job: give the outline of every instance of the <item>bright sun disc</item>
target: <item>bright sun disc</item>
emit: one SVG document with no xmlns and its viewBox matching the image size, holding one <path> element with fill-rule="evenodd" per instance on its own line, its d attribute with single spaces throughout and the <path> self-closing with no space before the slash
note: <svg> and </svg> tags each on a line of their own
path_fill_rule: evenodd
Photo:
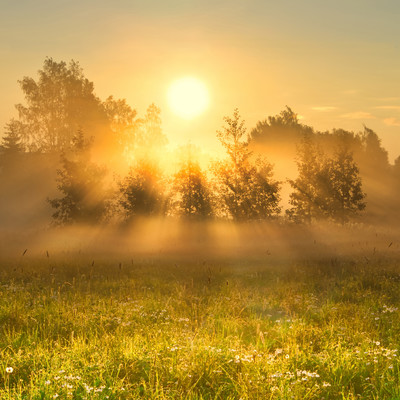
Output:
<svg viewBox="0 0 400 400">
<path fill-rule="evenodd" d="M 168 101 L 170 106 L 174 113 L 183 118 L 190 119 L 202 113 L 208 107 L 209 99 L 207 88 L 200 80 L 190 77 L 185 77 L 174 82 L 170 87 L 168 91 Z"/>
</svg>

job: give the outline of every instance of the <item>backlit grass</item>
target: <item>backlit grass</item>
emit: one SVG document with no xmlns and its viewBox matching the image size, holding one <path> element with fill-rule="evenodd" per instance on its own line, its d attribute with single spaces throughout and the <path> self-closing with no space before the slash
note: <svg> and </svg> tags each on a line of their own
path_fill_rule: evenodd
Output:
<svg viewBox="0 0 400 400">
<path fill-rule="evenodd" d="M 82 256 L 30 259 L 26 256 L 18 261 L 3 262 L 0 275 L 0 399 L 258 399 L 400 399 L 399 345 L 400 341 L 400 322 L 398 306 L 400 297 L 400 269 L 394 260 L 323 260 L 310 262 L 238 261 L 209 261 L 201 259 L 193 261 L 159 260 L 152 258 L 117 260 L 93 260 Z"/>
</svg>

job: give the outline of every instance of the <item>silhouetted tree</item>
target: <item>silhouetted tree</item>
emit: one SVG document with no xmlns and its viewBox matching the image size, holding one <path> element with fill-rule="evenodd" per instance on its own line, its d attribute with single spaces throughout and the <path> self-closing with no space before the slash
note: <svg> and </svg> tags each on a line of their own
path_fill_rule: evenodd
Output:
<svg viewBox="0 0 400 400">
<path fill-rule="evenodd" d="M 213 216 L 212 198 L 207 180 L 198 162 L 192 153 L 194 149 L 190 145 L 184 150 L 186 154 L 183 153 L 179 171 L 173 176 L 173 189 L 175 196 L 175 200 L 174 204 L 177 214 L 191 218 L 207 218 Z"/>
<path fill-rule="evenodd" d="M 305 222 L 309 223 L 312 219 L 321 217 L 321 213 L 320 204 L 322 200 L 321 191 L 327 184 L 324 174 L 322 173 L 323 161 L 322 153 L 317 148 L 314 142 L 314 137 L 310 135 L 305 135 L 298 147 L 297 163 L 298 169 L 298 177 L 294 180 L 288 180 L 294 191 L 290 195 L 289 203 L 292 207 L 285 211 L 289 218 L 297 222 Z"/>
<path fill-rule="evenodd" d="M 280 199 L 279 190 L 280 192 L 280 182 L 273 179 L 273 166 L 263 158 L 259 157 L 251 167 L 249 171 L 249 175 L 250 179 L 248 180 L 249 186 L 249 207 L 251 211 L 252 218 L 260 219 L 278 215 L 282 209 L 279 205 Z"/>
<path fill-rule="evenodd" d="M 311 133 L 313 129 L 305 125 L 302 125 L 299 121 L 298 116 L 290 107 L 286 106 L 287 107 L 275 116 L 270 116 L 264 120 L 258 122 L 255 128 L 250 131 L 250 141 L 256 144 L 272 144 L 277 143 L 285 145 L 293 146 L 301 140 L 302 136 L 306 133 Z"/>
<path fill-rule="evenodd" d="M 120 205 L 124 211 L 126 220 L 131 220 L 138 216 L 153 216 L 165 213 L 167 199 L 165 193 L 165 188 L 163 182 L 163 177 L 158 165 L 150 160 L 140 159 L 135 165 L 131 167 L 127 176 L 119 183 L 120 199 Z"/>
<path fill-rule="evenodd" d="M 164 147 L 168 142 L 167 138 L 162 130 L 161 111 L 156 105 L 152 104 L 147 108 L 146 113 L 144 118 L 140 120 L 140 126 L 136 136 L 136 145 L 139 151 L 144 151 L 146 155 L 160 155 L 159 153 L 160 149 L 162 151 Z"/>
<path fill-rule="evenodd" d="M 22 142 L 21 135 L 21 125 L 17 120 L 12 119 L 9 123 L 6 124 L 3 137 L 0 146 L 0 172 L 5 175 L 8 175 L 9 179 L 15 173 L 15 169 L 20 167 L 21 163 L 23 160 L 24 150 L 24 146 Z"/>
<path fill-rule="evenodd" d="M 22 142 L 21 133 L 22 128 L 20 123 L 13 119 L 8 123 L 6 124 L 4 134 L 2 140 L 1 146 L 1 151 L 3 155 L 13 155 L 24 152 L 24 146 Z"/>
<path fill-rule="evenodd" d="M 400 156 L 396 158 L 394 162 L 393 170 L 396 177 L 400 178 Z"/>
<path fill-rule="evenodd" d="M 142 120 L 135 119 L 137 115 L 136 111 L 128 105 L 125 99 L 114 99 L 113 96 L 109 96 L 103 104 L 106 113 L 112 130 L 116 136 L 116 140 L 120 147 L 120 151 L 127 157 L 134 151 L 137 132 L 139 126 Z"/>
<path fill-rule="evenodd" d="M 368 128 L 364 125 L 364 131 L 362 135 L 362 140 L 365 150 L 365 161 L 371 171 L 374 171 L 379 174 L 384 171 L 389 169 L 388 153 L 381 145 L 381 141 L 377 134 L 373 130 Z"/>
<path fill-rule="evenodd" d="M 84 139 L 83 131 L 79 131 L 77 135 L 72 139 L 72 147 L 69 155 L 63 153 L 61 157 L 62 168 L 58 170 L 57 187 L 62 194 L 62 198 L 48 199 L 51 206 L 56 210 L 53 216 L 54 222 L 60 225 L 76 223 L 98 223 L 106 211 L 107 204 L 107 200 L 103 185 L 103 182 L 106 172 L 104 168 L 98 166 L 90 161 L 90 141 Z"/>
<path fill-rule="evenodd" d="M 355 134 L 354 132 L 341 129 L 334 129 L 330 132 L 315 132 L 315 138 L 316 144 L 329 156 L 333 156 L 333 155 L 338 147 L 344 147 L 356 157 L 359 158 L 359 155 L 364 151 L 362 138 L 362 134 Z"/>
<path fill-rule="evenodd" d="M 119 203 L 124 211 L 125 217 L 128 220 L 141 215 L 153 216 L 165 213 L 168 199 L 166 193 L 166 187 L 163 175 L 160 168 L 160 160 L 164 154 L 167 141 L 166 137 L 163 133 L 161 124 L 160 109 L 152 103 L 147 109 L 145 117 L 137 121 L 134 132 L 135 141 L 129 155 L 132 166 L 131 166 L 127 175 L 119 184 L 120 199 Z"/>
<path fill-rule="evenodd" d="M 390 216 L 393 202 L 390 189 L 393 184 L 391 174 L 392 169 L 389 163 L 387 151 L 382 147 L 380 138 L 373 130 L 364 126 L 364 130 L 359 135 L 362 144 L 361 151 L 354 151 L 354 158 L 359 168 L 363 183 L 363 187 L 368 197 L 368 207 L 365 213 L 364 220 L 370 222 L 377 222 L 381 223 L 386 219 L 390 221 L 393 218 Z"/>
<path fill-rule="evenodd" d="M 347 222 L 361 211 L 365 209 L 366 205 L 364 200 L 366 196 L 362 189 L 362 184 L 358 168 L 351 153 L 344 147 L 340 147 L 336 152 L 333 158 L 327 160 L 324 166 L 323 173 L 327 178 L 327 193 L 325 193 L 325 201 L 322 203 L 326 216 L 334 221 L 343 223 Z"/>
<path fill-rule="evenodd" d="M 62 61 L 58 63 L 51 58 L 45 58 L 43 70 L 39 70 L 39 77 L 37 81 L 29 77 L 25 77 L 19 82 L 21 86 L 27 105 L 18 104 L 16 107 L 19 113 L 19 118 L 24 127 L 22 131 L 24 144 L 29 150 L 45 152 L 60 151 L 69 147 L 76 132 L 82 128 L 90 137 L 108 126 L 107 116 L 99 99 L 95 96 L 93 83 L 84 77 L 82 69 L 77 62 L 71 61 L 68 65 Z"/>
<path fill-rule="evenodd" d="M 297 162 L 299 174 L 296 180 L 289 181 L 294 190 L 290 195 L 290 203 L 292 207 L 286 211 L 289 218 L 295 221 L 310 222 L 314 219 L 320 219 L 324 218 L 343 223 L 347 222 L 359 212 L 365 208 L 365 195 L 362 190 L 361 180 L 358 168 L 351 153 L 343 146 L 339 147 L 331 158 L 325 156 L 316 146 L 311 136 L 305 136 L 299 148 L 299 153 Z"/>
<path fill-rule="evenodd" d="M 261 219 L 270 217 L 279 212 L 279 183 L 272 180 L 272 166 L 265 161 L 260 160 L 255 164 L 251 162 L 250 158 L 252 153 L 248 148 L 248 142 L 245 140 L 246 130 L 244 126 L 244 121 L 240 119 L 239 111 L 235 108 L 233 118 L 227 117 L 224 118 L 226 124 L 221 131 L 217 131 L 218 138 L 228 153 L 228 160 L 215 164 L 214 171 L 219 181 L 219 192 L 230 216 L 235 220 L 256 219 Z"/>
</svg>

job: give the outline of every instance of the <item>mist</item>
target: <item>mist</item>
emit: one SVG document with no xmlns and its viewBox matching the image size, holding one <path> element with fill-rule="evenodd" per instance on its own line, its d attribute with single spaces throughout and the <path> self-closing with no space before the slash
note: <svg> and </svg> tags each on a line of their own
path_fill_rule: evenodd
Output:
<svg viewBox="0 0 400 400">
<path fill-rule="evenodd" d="M 400 162 L 391 163 L 377 133 L 366 127 L 358 133 L 339 129 L 322 132 L 302 123 L 295 112 L 288 106 L 277 115 L 264 117 L 252 128 L 247 126 L 239 110 L 234 108 L 232 115 L 223 117 L 215 134 L 220 143 L 219 157 L 214 157 L 192 144 L 175 148 L 169 144 L 162 123 L 162 110 L 152 103 L 142 116 L 123 99 L 115 99 L 112 95 L 103 101 L 95 93 L 93 83 L 88 80 L 78 62 L 59 62 L 47 57 L 37 80 L 27 77 L 20 81 L 26 104 L 18 104 L 19 117 L 6 125 L 0 150 L 0 221 L 2 255 L 18 257 L 26 250 L 24 256 L 81 252 L 89 255 L 173 257 L 259 258 L 269 260 L 321 257 L 394 255 L 399 249 L 395 240 L 400 214 L 398 198 L 400 185 Z"/>
<path fill-rule="evenodd" d="M 334 263 L 340 260 L 361 260 L 366 263 L 384 259 L 396 259 L 400 254 L 399 230 L 385 227 L 366 227 L 362 225 L 345 226 L 323 223 L 309 227 L 261 222 L 246 223 L 181 221 L 165 218 L 143 219 L 128 227 L 108 227 L 78 226 L 37 230 L 0 231 L 0 251 L 2 260 L 20 260 L 24 259 L 61 260 L 77 256 L 85 258 L 89 264 L 93 260 L 111 259 L 115 262 L 131 263 L 146 259 L 175 262 L 182 261 L 202 262 L 219 261 L 234 263 L 243 262 L 248 263 L 255 262 L 277 267 L 286 262 L 290 264 L 301 261 L 324 260 Z"/>
</svg>

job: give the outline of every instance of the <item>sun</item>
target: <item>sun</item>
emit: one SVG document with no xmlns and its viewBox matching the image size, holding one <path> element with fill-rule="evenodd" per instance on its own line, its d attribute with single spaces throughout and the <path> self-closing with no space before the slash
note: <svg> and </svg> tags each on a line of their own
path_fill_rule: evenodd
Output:
<svg viewBox="0 0 400 400">
<path fill-rule="evenodd" d="M 173 82 L 169 88 L 168 93 L 168 102 L 173 112 L 182 118 L 187 119 L 191 119 L 199 115 L 205 111 L 209 104 L 209 96 L 208 91 L 203 82 L 196 78 L 192 77 L 184 77 Z"/>
</svg>

